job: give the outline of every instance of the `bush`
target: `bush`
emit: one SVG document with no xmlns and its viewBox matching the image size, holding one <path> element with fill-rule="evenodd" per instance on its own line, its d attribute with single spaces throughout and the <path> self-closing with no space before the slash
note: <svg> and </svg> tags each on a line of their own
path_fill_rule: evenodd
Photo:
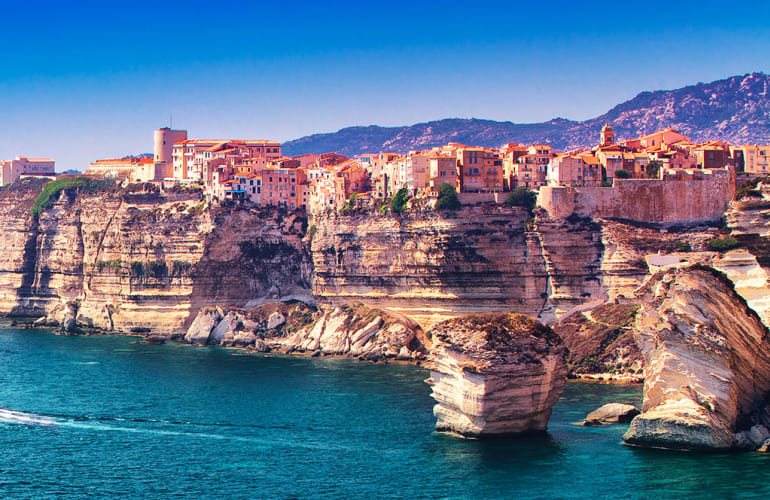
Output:
<svg viewBox="0 0 770 500">
<path fill-rule="evenodd" d="M 652 161 L 647 164 L 646 171 L 647 177 L 653 179 L 658 179 L 659 177 L 660 168 L 663 167 L 661 163 L 657 161 Z"/>
<path fill-rule="evenodd" d="M 119 258 L 118 260 L 102 261 L 97 262 L 97 268 L 99 272 L 103 272 L 105 269 L 109 269 L 112 273 L 117 274 L 120 272 L 122 266 L 122 262 Z"/>
<path fill-rule="evenodd" d="M 632 177 L 632 174 L 626 170 L 622 169 L 619 169 L 615 171 L 615 178 L 620 179 L 628 179 Z"/>
<path fill-rule="evenodd" d="M 726 236 L 722 237 L 718 237 L 708 241 L 707 246 L 710 250 L 722 252 L 736 248 L 741 245 L 736 239 L 731 236 Z"/>
<path fill-rule="evenodd" d="M 140 261 L 132 261 L 130 268 L 130 277 L 142 278 L 144 275 L 144 264 Z"/>
<path fill-rule="evenodd" d="M 681 242 L 681 241 L 675 243 L 675 247 L 677 251 L 682 252 L 690 252 L 692 249 L 691 244 L 688 242 Z"/>
<path fill-rule="evenodd" d="M 438 190 L 438 198 L 435 206 L 436 210 L 456 210 L 462 207 L 455 189 L 451 184 L 443 183 Z"/>
<path fill-rule="evenodd" d="M 314 224 L 310 226 L 307 231 L 308 239 L 311 240 L 312 240 L 317 231 L 317 226 Z"/>
<path fill-rule="evenodd" d="M 408 191 L 406 187 L 402 188 L 395 194 L 391 203 L 391 208 L 394 213 L 400 214 L 406 207 L 408 199 Z"/>
<path fill-rule="evenodd" d="M 198 204 L 189 208 L 187 212 L 188 216 L 193 217 L 195 217 L 201 215 L 205 210 L 206 206 L 206 202 L 202 202 Z"/>
<path fill-rule="evenodd" d="M 512 207 L 525 207 L 531 212 L 533 211 L 537 200 L 537 194 L 533 191 L 530 190 L 525 187 L 518 187 L 511 192 L 504 203 L 505 206 Z"/>
<path fill-rule="evenodd" d="M 188 275 L 192 269 L 193 266 L 191 262 L 184 261 L 178 260 L 173 260 L 172 265 L 171 276 L 180 277 Z"/>
</svg>

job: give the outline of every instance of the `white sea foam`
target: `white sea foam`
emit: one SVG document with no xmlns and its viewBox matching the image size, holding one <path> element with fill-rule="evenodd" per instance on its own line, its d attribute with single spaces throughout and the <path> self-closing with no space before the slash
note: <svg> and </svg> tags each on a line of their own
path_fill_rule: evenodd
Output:
<svg viewBox="0 0 770 500">
<path fill-rule="evenodd" d="M 3 409 L 0 409 L 0 422 L 36 426 L 56 426 L 60 423 L 50 418 L 44 416 L 22 412 Z"/>
</svg>

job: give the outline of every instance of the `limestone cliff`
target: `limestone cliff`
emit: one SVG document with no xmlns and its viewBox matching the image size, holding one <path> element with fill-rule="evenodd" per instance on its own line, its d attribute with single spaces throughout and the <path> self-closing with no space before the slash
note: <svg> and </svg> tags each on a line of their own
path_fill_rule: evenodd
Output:
<svg viewBox="0 0 770 500">
<path fill-rule="evenodd" d="M 697 265 L 687 268 L 676 268 L 658 274 L 638 292 L 642 310 L 637 314 L 635 338 L 645 360 L 645 379 L 643 413 L 634 419 L 624 438 L 626 442 L 638 445 L 678 448 L 731 448 L 736 442 L 736 432 L 750 426 L 750 416 L 761 408 L 770 389 L 770 349 L 768 332 L 759 317 L 735 291 L 732 282 L 723 274 L 709 267 Z"/>
<path fill-rule="evenodd" d="M 216 304 L 244 307 L 275 299 L 299 298 L 310 302 L 311 263 L 301 239 L 306 231 L 306 220 L 301 215 L 270 210 L 252 210 L 234 207 L 208 210 L 197 192 L 185 190 L 160 194 L 150 186 L 134 186 L 133 190 L 110 189 L 94 192 L 79 188 L 66 189 L 56 196 L 51 205 L 36 217 L 30 210 L 42 186 L 42 182 L 24 180 L 0 191 L 0 231 L 4 235 L 0 260 L 0 313 L 40 316 L 75 306 L 79 322 L 105 330 L 173 333 L 183 332 L 200 307 Z"/>
<path fill-rule="evenodd" d="M 547 326 L 519 314 L 487 313 L 448 320 L 434 326 L 428 335 L 433 343 L 431 351 L 432 361 L 430 382 L 433 397 L 436 401 L 433 412 L 437 419 L 436 430 L 456 433 L 468 437 L 481 437 L 542 431 L 546 429 L 552 406 L 556 403 L 564 388 L 567 371 L 564 359 L 566 352 L 559 337 Z"/>
<path fill-rule="evenodd" d="M 526 222 L 527 213 L 522 209 L 493 206 L 470 206 L 456 212 L 440 213 L 411 213 L 400 216 L 384 216 L 370 212 L 345 216 L 330 214 L 317 217 L 311 222 L 314 271 L 313 293 L 321 304 L 337 305 L 357 301 L 406 314 L 427 328 L 439 321 L 473 312 L 514 311 L 549 321 L 584 303 L 604 303 L 606 296 L 600 269 L 602 261 L 601 225 L 589 220 L 550 219 L 541 214 L 533 226 Z"/>
</svg>

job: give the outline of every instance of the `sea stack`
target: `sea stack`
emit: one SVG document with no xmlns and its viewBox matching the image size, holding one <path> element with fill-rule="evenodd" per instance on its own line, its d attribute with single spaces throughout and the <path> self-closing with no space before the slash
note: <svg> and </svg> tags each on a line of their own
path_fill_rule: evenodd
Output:
<svg viewBox="0 0 770 500">
<path fill-rule="evenodd" d="M 735 291 L 733 284 L 724 274 L 709 267 L 696 265 L 688 268 L 670 270 L 656 275 L 637 292 L 642 307 L 636 317 L 635 336 L 645 361 L 645 381 L 642 413 L 633 420 L 624 438 L 627 443 L 642 446 L 688 449 L 728 449 L 736 446 L 739 431 L 748 429 L 765 403 L 770 387 L 770 346 L 768 342 L 768 332 L 759 317 Z"/>
<path fill-rule="evenodd" d="M 447 320 L 434 326 L 429 333 L 432 343 L 432 357 L 431 376 L 427 381 L 432 387 L 432 397 L 438 402 L 434 407 L 437 431 L 454 433 L 464 437 L 477 438 L 546 431 L 551 409 L 561 395 L 566 381 L 567 369 L 565 361 L 566 350 L 560 338 L 548 327 L 521 314 L 499 313 L 488 313 Z"/>
</svg>

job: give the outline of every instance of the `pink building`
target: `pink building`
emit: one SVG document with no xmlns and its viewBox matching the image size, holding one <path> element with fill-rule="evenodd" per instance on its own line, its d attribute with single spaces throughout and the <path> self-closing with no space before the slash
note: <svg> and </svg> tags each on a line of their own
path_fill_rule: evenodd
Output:
<svg viewBox="0 0 770 500">
<path fill-rule="evenodd" d="M 0 162 L 0 186 L 12 183 L 19 179 L 23 175 L 55 175 L 55 164 L 54 160 L 47 158 L 28 158 L 24 156 L 18 156 L 13 160 Z"/>
</svg>

